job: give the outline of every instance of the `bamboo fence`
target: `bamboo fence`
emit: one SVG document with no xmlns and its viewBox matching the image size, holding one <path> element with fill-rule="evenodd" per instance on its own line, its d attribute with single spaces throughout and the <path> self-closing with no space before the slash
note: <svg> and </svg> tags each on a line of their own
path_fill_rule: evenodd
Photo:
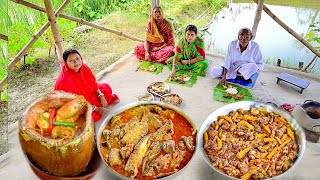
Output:
<svg viewBox="0 0 320 180">
<path fill-rule="evenodd" d="M 0 39 L 7 41 L 8 41 L 8 36 L 1 34 L 0 35 Z"/>
<path fill-rule="evenodd" d="M 47 22 L 46 24 L 42 26 L 42 27 L 33 37 L 24 47 L 14 58 L 9 64 L 7 68 L 7 69 L 8 74 L 11 70 L 20 59 L 25 55 L 28 50 L 40 37 L 47 29 L 50 25 L 50 22 Z M 58 9 L 55 14 L 55 16 L 57 16 L 62 12 L 65 7 L 63 4 L 62 4 Z"/>
<path fill-rule="evenodd" d="M 255 39 L 258 26 L 261 19 L 261 15 L 263 6 L 264 0 L 259 0 L 257 7 L 256 13 L 253 26 L 252 29 L 252 37 L 253 41 Z"/>
<path fill-rule="evenodd" d="M 48 20 L 51 26 L 52 33 L 54 37 L 56 46 L 57 48 L 57 52 L 58 60 L 62 68 L 63 62 L 63 49 L 62 42 L 58 27 L 56 23 L 56 19 L 51 1 L 52 0 L 44 0 L 44 3 L 47 11 L 46 11 L 48 16 Z M 70 2 L 70 0 L 65 0 L 62 6 L 61 6 L 63 10 Z"/>
</svg>

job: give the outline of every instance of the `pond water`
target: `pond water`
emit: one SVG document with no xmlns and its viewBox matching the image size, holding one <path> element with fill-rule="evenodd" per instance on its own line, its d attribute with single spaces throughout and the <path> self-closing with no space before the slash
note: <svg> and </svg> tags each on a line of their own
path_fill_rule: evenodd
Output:
<svg viewBox="0 0 320 180">
<path fill-rule="evenodd" d="M 255 40 L 260 46 L 264 58 L 268 64 L 276 64 L 278 58 L 282 60 L 282 65 L 288 67 L 298 68 L 299 62 L 304 62 L 304 67 L 308 64 L 314 56 L 314 54 L 279 25 L 268 15 L 263 11 L 262 13 Z M 237 39 L 237 33 L 241 27 L 247 27 L 252 28 L 254 20 L 257 5 L 254 3 L 233 3 L 228 7 L 223 8 L 218 14 L 213 17 L 211 26 L 209 26 L 208 33 L 205 33 L 205 38 L 206 46 L 210 52 L 225 54 L 230 41 Z M 305 35 L 309 30 L 309 25 L 313 22 L 320 22 L 320 14 L 319 9 L 278 6 L 266 4 L 267 7 L 280 19 L 300 35 Z M 320 75 L 320 62 L 319 58 L 312 70 L 315 74 Z"/>
</svg>

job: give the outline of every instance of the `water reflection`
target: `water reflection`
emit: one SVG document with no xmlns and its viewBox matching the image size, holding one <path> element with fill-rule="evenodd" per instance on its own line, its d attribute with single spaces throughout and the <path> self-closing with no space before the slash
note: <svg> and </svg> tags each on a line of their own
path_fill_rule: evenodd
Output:
<svg viewBox="0 0 320 180">
<path fill-rule="evenodd" d="M 284 63 L 284 65 L 292 67 L 298 67 L 299 60 L 303 62 L 306 66 L 314 56 L 314 54 L 285 30 L 263 11 L 261 17 L 255 41 L 259 43 L 264 57 L 269 64 L 276 64 L 276 59 L 281 59 Z M 237 38 L 237 32 L 242 27 L 247 27 L 252 28 L 256 9 L 256 4 L 248 3 L 232 3 L 229 8 L 223 8 L 217 15 L 213 17 L 213 21 L 208 30 L 212 35 L 211 37 L 207 32 L 205 38 L 206 44 L 211 52 L 225 54 L 228 46 L 229 42 Z M 308 34 L 309 25 L 313 22 L 320 22 L 319 9 L 315 9 L 301 8 L 267 5 L 270 10 L 280 19 L 300 35 Z M 318 61 L 313 69 L 320 73 L 320 62 Z"/>
</svg>

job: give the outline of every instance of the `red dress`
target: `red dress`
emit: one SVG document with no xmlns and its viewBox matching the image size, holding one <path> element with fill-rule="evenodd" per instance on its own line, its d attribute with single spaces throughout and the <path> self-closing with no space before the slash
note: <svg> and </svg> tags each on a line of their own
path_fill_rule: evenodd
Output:
<svg viewBox="0 0 320 180">
<path fill-rule="evenodd" d="M 69 68 L 66 63 L 63 66 L 62 70 L 57 79 L 53 90 L 59 90 L 79 95 L 83 95 L 88 102 L 92 105 L 99 107 L 103 106 L 102 105 L 98 96 L 96 92 L 98 88 L 104 94 L 105 98 L 109 105 L 113 104 L 118 98 L 117 94 L 112 94 L 112 90 L 110 86 L 106 83 L 102 83 L 100 84 L 96 82 L 96 79 L 91 70 L 88 66 L 83 63 L 82 67 L 80 68 L 79 73 Z M 98 113 L 93 111 L 92 115 L 95 122 L 99 121 L 102 116 Z"/>
</svg>

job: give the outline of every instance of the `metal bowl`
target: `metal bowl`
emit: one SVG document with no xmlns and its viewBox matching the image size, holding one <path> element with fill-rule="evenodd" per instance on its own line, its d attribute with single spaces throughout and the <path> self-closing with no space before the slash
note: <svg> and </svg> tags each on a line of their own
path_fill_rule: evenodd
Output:
<svg viewBox="0 0 320 180">
<path fill-rule="evenodd" d="M 283 173 L 268 179 L 278 178 L 282 177 L 290 171 L 299 163 L 303 156 L 306 146 L 306 137 L 304 132 L 302 128 L 299 124 L 296 119 L 293 118 L 290 114 L 273 104 L 269 103 L 265 103 L 250 101 L 240 101 L 242 102 L 238 102 L 226 105 L 216 110 L 206 118 L 206 119 L 201 126 L 200 130 L 198 134 L 198 146 L 200 149 L 201 154 L 203 158 L 207 164 L 209 166 L 216 172 L 225 177 L 227 177 L 231 179 L 239 179 L 234 177 L 230 176 L 215 168 L 210 162 L 203 147 L 203 136 L 204 132 L 208 129 L 211 123 L 217 120 L 218 116 L 223 115 L 227 115 L 230 111 L 239 109 L 240 108 L 247 110 L 248 110 L 253 106 L 257 107 L 261 107 L 262 106 L 266 108 L 268 112 L 272 111 L 280 115 L 288 120 L 288 122 L 293 129 L 295 133 L 295 137 L 296 141 L 299 146 L 299 150 L 297 159 L 295 161 L 289 169 Z"/>
<path fill-rule="evenodd" d="M 151 83 L 147 88 L 147 91 L 155 96 L 159 96 L 159 97 L 164 95 L 170 92 L 170 88 L 168 84 L 164 82 L 155 82 Z M 160 84 L 165 87 L 165 91 L 163 92 L 158 92 L 153 90 L 152 87 L 156 85 L 156 84 Z"/>
<path fill-rule="evenodd" d="M 112 174 L 116 176 L 121 179 L 132 179 L 128 177 L 118 173 L 109 166 L 106 161 L 104 161 L 103 155 L 100 149 L 101 149 L 101 142 L 100 144 L 102 133 L 103 131 L 111 119 L 118 114 L 124 111 L 137 106 L 144 105 L 158 105 L 165 108 L 170 109 L 175 111 L 184 117 L 192 126 L 195 131 L 198 132 L 198 130 L 194 122 L 180 109 L 179 108 L 172 105 L 157 101 L 146 102 L 144 101 L 138 101 L 140 102 L 136 102 L 129 104 L 125 105 L 111 112 L 103 121 L 99 129 L 97 139 L 97 145 L 100 156 L 102 159 L 108 171 Z M 176 177 L 184 170 L 185 170 L 195 156 L 197 150 L 198 142 L 196 142 L 195 147 L 196 145 L 195 150 L 193 153 L 193 155 L 188 163 L 181 169 L 177 172 L 173 174 L 159 179 L 172 179 Z"/>
<path fill-rule="evenodd" d="M 138 95 L 138 99 L 137 97 L 138 101 L 144 101 L 149 102 L 150 101 L 154 101 L 154 96 L 150 93 L 146 93 L 144 94 L 143 94 L 139 96 Z M 150 100 L 143 100 L 142 98 L 146 97 L 144 96 L 148 96 L 152 99 Z"/>
<path fill-rule="evenodd" d="M 160 97 L 160 101 L 163 102 L 168 103 L 166 102 L 165 101 L 165 97 L 176 96 L 178 96 L 179 100 L 179 101 L 176 105 L 172 103 L 167 102 L 169 103 L 167 104 L 170 104 L 180 107 L 182 103 L 182 98 L 177 94 L 173 93 L 169 93 L 169 94 L 164 95 Z"/>
</svg>

